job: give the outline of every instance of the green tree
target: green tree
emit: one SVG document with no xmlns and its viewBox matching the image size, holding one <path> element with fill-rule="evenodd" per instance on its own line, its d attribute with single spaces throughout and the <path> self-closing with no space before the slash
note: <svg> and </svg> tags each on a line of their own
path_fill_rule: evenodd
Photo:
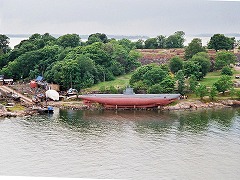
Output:
<svg viewBox="0 0 240 180">
<path fill-rule="evenodd" d="M 189 79 L 189 90 L 193 92 L 195 92 L 196 88 L 198 84 L 197 79 L 194 75 L 191 75 Z"/>
<path fill-rule="evenodd" d="M 9 52 L 10 49 L 9 44 L 9 39 L 10 41 L 9 37 L 5 36 L 7 35 L 0 34 L 0 56 L 3 52 L 4 54 L 8 52 Z"/>
<path fill-rule="evenodd" d="M 198 79 L 196 80 L 200 80 L 202 76 L 201 72 L 200 71 L 201 68 L 199 64 L 198 64 L 193 61 L 188 61 L 184 62 L 184 69 L 183 67 L 184 75 L 188 78 L 189 76 L 190 78 L 192 74 L 193 75 Z"/>
<path fill-rule="evenodd" d="M 170 76 L 166 76 L 168 77 L 164 78 L 162 82 L 158 83 L 153 85 L 148 88 L 148 93 L 154 94 L 165 93 L 172 93 L 174 89 L 175 82 L 174 78 L 173 80 Z"/>
<path fill-rule="evenodd" d="M 179 93 L 183 95 L 184 94 L 185 86 L 185 79 L 184 74 L 182 70 L 179 70 L 176 75 L 177 82 L 177 86 L 178 92 Z"/>
<path fill-rule="evenodd" d="M 145 45 L 144 47 L 144 40 L 140 39 L 136 41 L 135 44 L 136 49 L 144 49 Z"/>
<path fill-rule="evenodd" d="M 127 53 L 128 52 L 135 48 L 135 43 L 132 42 L 128 39 L 124 38 L 120 40 L 118 40 L 118 42 L 126 51 L 127 49 Z"/>
<path fill-rule="evenodd" d="M 156 38 L 150 38 L 146 40 L 145 43 L 145 48 L 148 49 L 157 49 L 158 45 L 157 40 Z"/>
<path fill-rule="evenodd" d="M 164 81 L 160 82 L 160 86 L 163 88 L 161 92 L 164 93 L 172 93 L 174 90 L 174 86 L 176 82 L 172 77 L 168 76 L 167 76 L 162 80 Z"/>
<path fill-rule="evenodd" d="M 211 49 L 215 49 L 216 51 L 219 50 L 225 50 L 223 49 L 228 50 L 233 49 L 235 40 L 235 38 L 231 38 L 224 36 L 226 35 L 220 34 L 214 34 L 211 38 L 208 44 L 208 48 Z"/>
<path fill-rule="evenodd" d="M 60 61 L 56 62 L 49 71 L 45 73 L 45 76 L 48 81 L 51 82 L 57 83 L 63 86 L 63 88 L 67 89 L 71 87 L 78 89 L 78 90 L 84 88 L 89 87 L 98 82 L 99 78 L 96 76 L 98 75 L 94 61 L 89 58 L 88 56 L 84 55 L 79 55 L 74 58 L 76 59 L 68 59 L 68 57 L 67 57 L 62 61 Z"/>
<path fill-rule="evenodd" d="M 207 87 L 204 85 L 200 84 L 196 89 L 196 92 L 195 90 L 197 97 L 198 95 L 201 99 L 202 100 L 204 96 L 206 96 L 208 93 Z"/>
<path fill-rule="evenodd" d="M 227 66 L 224 66 L 221 71 L 221 74 L 224 75 L 232 76 L 233 75 L 233 71 L 232 71 L 231 67 Z"/>
<path fill-rule="evenodd" d="M 146 93 L 149 87 L 141 80 L 136 82 L 135 82 L 130 85 L 134 88 L 134 91 L 137 92 L 141 91 L 145 93 Z"/>
<path fill-rule="evenodd" d="M 141 54 L 138 52 L 134 50 L 133 50 L 129 52 L 127 56 L 127 58 L 125 64 L 125 69 L 126 73 L 130 72 L 134 70 L 142 64 L 137 60 L 141 57 Z"/>
<path fill-rule="evenodd" d="M 150 70 L 146 72 L 143 76 L 143 82 L 147 84 L 149 86 L 153 86 L 151 85 L 157 84 L 163 81 L 163 80 L 168 74 L 168 72 L 167 72 L 162 69 L 161 68 L 160 66 L 156 66 L 154 67 Z"/>
<path fill-rule="evenodd" d="M 78 34 L 65 34 L 67 35 L 60 36 L 57 40 L 58 45 L 59 45 L 65 48 L 68 47 L 76 47 L 80 45 L 80 38 Z"/>
<path fill-rule="evenodd" d="M 230 64 L 234 64 L 236 61 L 236 55 L 235 57 L 234 53 L 226 51 L 221 51 L 216 53 L 215 64 L 215 69 L 220 70 L 218 69 L 222 69 L 225 66 L 229 66 Z"/>
<path fill-rule="evenodd" d="M 214 100 L 218 93 L 217 88 L 213 85 L 210 90 L 209 95 L 210 99 L 213 100 Z"/>
<path fill-rule="evenodd" d="M 109 90 L 111 94 L 117 94 L 118 92 L 118 91 L 114 86 L 110 86 Z"/>
<path fill-rule="evenodd" d="M 199 52 L 204 52 L 206 51 L 204 47 L 202 45 L 202 40 L 198 38 L 194 38 L 188 45 L 185 49 L 185 58 L 188 59 L 192 58 L 193 56 L 194 55 L 198 53 Z"/>
<path fill-rule="evenodd" d="M 139 81 L 143 81 L 144 79 L 143 77 L 145 74 L 146 73 L 150 70 L 154 68 L 154 67 L 158 65 L 154 64 L 147 64 L 149 65 L 145 65 L 140 67 L 135 71 L 131 77 L 129 82 L 130 84 L 131 85 L 132 85 L 138 82 Z"/>
<path fill-rule="evenodd" d="M 144 90 L 148 89 L 148 92 L 150 87 L 156 84 L 160 85 L 165 88 L 166 88 L 167 91 L 170 91 L 171 88 L 169 88 L 171 83 L 172 82 L 170 77 L 169 76 L 169 72 L 164 68 L 163 67 L 156 64 L 147 64 L 149 65 L 142 66 L 137 69 L 133 74 L 131 77 L 130 81 L 129 81 L 131 86 L 133 86 L 135 90 Z M 161 90 L 162 93 L 165 90 Z M 155 90 L 157 86 L 158 87 L 157 85 L 155 88 Z"/>
<path fill-rule="evenodd" d="M 196 54 L 190 59 L 189 60 L 193 62 L 198 65 L 199 65 L 200 69 L 199 68 L 199 72 L 195 72 L 199 74 L 200 75 L 196 76 L 199 80 L 201 79 L 209 72 L 211 64 L 210 59 L 207 53 L 203 52 L 200 52 Z"/>
<path fill-rule="evenodd" d="M 106 68 L 110 67 L 111 63 L 111 56 L 113 52 L 108 52 L 105 50 L 105 46 L 104 43 L 100 42 L 95 42 L 95 43 L 88 45 L 82 48 L 79 53 L 83 54 L 87 54 L 91 59 L 95 61 L 95 63 L 100 65 Z"/>
<path fill-rule="evenodd" d="M 172 35 L 169 36 L 166 40 L 166 48 L 183 48 L 184 46 L 184 44 L 183 44 L 185 40 L 184 39 L 185 33 L 182 31 L 178 31 L 176 32 Z"/>
<path fill-rule="evenodd" d="M 174 73 L 178 72 L 178 71 L 183 69 L 183 59 L 182 59 L 178 56 L 174 56 L 176 57 L 171 58 L 169 63 L 169 67 L 172 73 Z"/>
<path fill-rule="evenodd" d="M 233 83 L 230 76 L 224 75 L 222 75 L 218 81 L 214 83 L 214 86 L 217 88 L 218 92 L 222 92 L 223 94 L 232 87 L 233 87 Z"/>
<path fill-rule="evenodd" d="M 89 35 L 88 40 L 88 41 L 85 43 L 89 45 L 90 44 L 94 44 L 92 43 L 98 42 L 107 43 L 108 42 L 108 38 L 107 38 L 106 34 L 100 33 L 96 33 Z"/>
<path fill-rule="evenodd" d="M 157 48 L 161 49 L 166 48 L 166 36 L 160 35 L 156 37 L 157 43 Z"/>
<path fill-rule="evenodd" d="M 163 87 L 159 84 L 155 84 L 151 86 L 150 86 L 147 91 L 149 94 L 158 94 L 162 93 L 163 89 Z"/>
<path fill-rule="evenodd" d="M 102 93 L 106 93 L 106 87 L 104 86 L 100 86 L 99 91 Z"/>
<path fill-rule="evenodd" d="M 3 54 L 1 55 L 0 53 L 0 69 L 4 67 L 4 66 L 8 64 L 8 54 Z"/>
</svg>

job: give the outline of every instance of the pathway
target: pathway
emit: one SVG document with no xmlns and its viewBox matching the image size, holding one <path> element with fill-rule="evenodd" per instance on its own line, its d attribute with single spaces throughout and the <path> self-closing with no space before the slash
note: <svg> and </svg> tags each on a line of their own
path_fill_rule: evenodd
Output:
<svg viewBox="0 0 240 180">
<path fill-rule="evenodd" d="M 5 91 L 3 92 L 10 93 L 11 92 L 19 96 L 23 102 L 24 101 L 26 104 L 31 105 L 32 105 L 32 99 L 29 98 L 20 93 L 19 93 L 11 88 L 7 86 L 0 86 L 0 90 Z"/>
</svg>

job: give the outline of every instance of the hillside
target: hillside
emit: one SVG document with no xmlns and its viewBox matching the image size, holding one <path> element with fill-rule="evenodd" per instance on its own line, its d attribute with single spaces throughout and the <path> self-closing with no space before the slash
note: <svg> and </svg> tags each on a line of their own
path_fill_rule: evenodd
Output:
<svg viewBox="0 0 240 180">
<path fill-rule="evenodd" d="M 144 65 L 152 63 L 163 64 L 168 62 L 172 57 L 177 56 L 184 58 L 185 50 L 184 48 L 174 48 L 172 49 L 137 49 L 137 51 L 141 53 L 142 57 L 138 60 L 140 61 L 142 65 Z M 212 49 L 207 49 L 207 53 L 209 54 L 211 60 L 214 60 L 216 55 L 216 50 Z M 237 61 L 240 62 L 240 51 L 234 51 L 234 53 L 237 57 Z"/>
</svg>

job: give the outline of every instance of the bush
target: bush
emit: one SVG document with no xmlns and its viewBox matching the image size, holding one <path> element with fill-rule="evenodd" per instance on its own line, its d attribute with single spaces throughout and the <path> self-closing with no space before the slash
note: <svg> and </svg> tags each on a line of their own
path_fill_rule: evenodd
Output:
<svg viewBox="0 0 240 180">
<path fill-rule="evenodd" d="M 106 90 L 105 86 L 101 86 L 99 89 L 99 90 L 101 93 L 105 93 L 106 91 Z"/>
<path fill-rule="evenodd" d="M 224 75 L 232 76 L 233 74 L 233 73 L 232 69 L 228 66 L 224 66 L 221 71 L 221 74 Z"/>
<path fill-rule="evenodd" d="M 110 86 L 109 90 L 111 94 L 117 94 L 118 92 L 118 91 L 114 86 Z"/>
</svg>

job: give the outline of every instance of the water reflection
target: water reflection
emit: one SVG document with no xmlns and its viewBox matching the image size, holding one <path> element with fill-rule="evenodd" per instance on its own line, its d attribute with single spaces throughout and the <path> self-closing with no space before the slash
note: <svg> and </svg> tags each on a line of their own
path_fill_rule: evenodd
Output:
<svg viewBox="0 0 240 180">
<path fill-rule="evenodd" d="M 224 109 L 214 109 L 191 111 L 135 111 L 131 110 L 127 111 L 120 110 L 116 111 L 112 110 L 90 111 L 60 110 L 59 115 L 59 120 L 70 128 L 79 131 L 85 132 L 90 130 L 97 129 L 102 132 L 110 130 L 121 130 L 126 124 L 134 129 L 137 133 L 149 133 L 149 131 L 162 134 L 174 129 L 175 130 L 182 132 L 186 131 L 194 133 L 198 133 L 203 132 L 208 130 L 210 125 L 216 124 L 218 128 L 225 130 L 229 129 L 232 125 L 236 112 L 239 113 L 240 111 L 239 109 L 229 108 Z"/>
<path fill-rule="evenodd" d="M 0 175 L 31 176 L 62 177 L 68 177 L 110 179 L 187 179 L 209 179 L 210 176 L 214 179 L 238 179 L 239 175 L 240 156 L 237 155 L 240 148 L 239 140 L 240 136 L 240 109 L 226 109 L 186 111 L 93 111 L 55 110 L 54 115 L 33 116 L 28 118 L 16 118 L 0 120 L 0 138 L 0 148 Z"/>
</svg>

